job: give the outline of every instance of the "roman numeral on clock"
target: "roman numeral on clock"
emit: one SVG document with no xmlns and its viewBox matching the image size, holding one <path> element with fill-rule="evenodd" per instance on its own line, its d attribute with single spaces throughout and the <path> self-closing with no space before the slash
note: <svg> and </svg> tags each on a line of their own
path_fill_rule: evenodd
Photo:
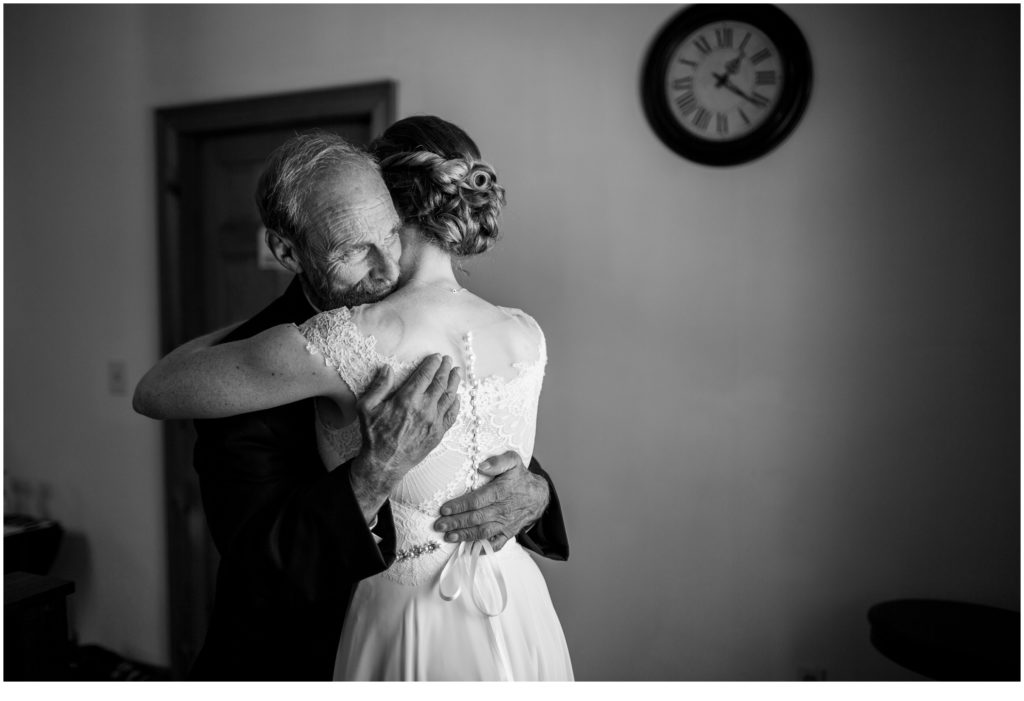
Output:
<svg viewBox="0 0 1024 701">
<path fill-rule="evenodd" d="M 757 71 L 755 77 L 755 85 L 775 85 L 777 81 L 776 72 L 772 70 L 765 71 Z"/>
<path fill-rule="evenodd" d="M 752 56 L 751 57 L 751 62 L 756 65 L 771 57 L 772 54 L 769 48 L 764 48 Z"/>
<path fill-rule="evenodd" d="M 751 95 L 752 100 L 756 106 L 762 108 L 768 105 L 770 101 L 768 98 L 754 91 Z"/>
<path fill-rule="evenodd" d="M 692 120 L 692 123 L 701 130 L 706 130 L 711 118 L 711 113 L 703 107 L 698 107 L 698 108 Z"/>
<path fill-rule="evenodd" d="M 672 90 L 692 90 L 693 86 L 693 76 L 676 79 L 672 80 Z"/>
<path fill-rule="evenodd" d="M 721 136 L 727 136 L 729 131 L 728 126 L 728 119 L 726 114 L 717 111 L 716 116 L 716 131 Z"/>
<path fill-rule="evenodd" d="M 716 39 L 718 48 L 731 48 L 733 43 L 733 28 L 723 28 L 715 30 Z"/>
<path fill-rule="evenodd" d="M 700 35 L 694 42 L 695 45 L 702 54 L 706 55 L 711 52 L 711 48 L 710 44 L 704 36 Z"/>
<path fill-rule="evenodd" d="M 689 91 L 676 98 L 675 103 L 682 112 L 684 116 L 688 115 L 696 110 L 698 106 L 694 93 Z"/>
</svg>

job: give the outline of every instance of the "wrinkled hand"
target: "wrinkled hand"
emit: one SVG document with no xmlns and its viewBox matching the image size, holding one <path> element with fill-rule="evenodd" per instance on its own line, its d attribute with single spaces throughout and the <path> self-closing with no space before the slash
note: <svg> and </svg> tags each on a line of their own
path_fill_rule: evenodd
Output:
<svg viewBox="0 0 1024 701">
<path fill-rule="evenodd" d="M 354 491 L 364 510 L 374 502 L 379 507 L 397 482 L 435 447 L 457 418 L 459 407 L 457 391 L 461 376 L 450 357 L 434 354 L 425 358 L 399 389 L 389 396 L 393 378 L 391 369 L 386 367 L 379 371 L 373 382 L 357 403 L 363 441 L 362 451 L 352 464 L 351 473 Z"/>
<path fill-rule="evenodd" d="M 545 479 L 528 471 L 517 452 L 510 451 L 501 455 L 492 457 L 480 464 L 479 472 L 495 478 L 480 488 L 445 503 L 441 508 L 442 517 L 434 525 L 436 530 L 446 532 L 445 539 L 450 542 L 488 539 L 496 551 L 525 528 L 540 518 L 550 499 L 549 485 Z"/>
</svg>

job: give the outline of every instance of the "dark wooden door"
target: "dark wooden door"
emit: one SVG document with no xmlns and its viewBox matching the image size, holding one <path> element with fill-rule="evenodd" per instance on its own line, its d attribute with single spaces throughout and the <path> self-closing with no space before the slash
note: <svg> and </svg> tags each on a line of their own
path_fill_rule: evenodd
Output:
<svg viewBox="0 0 1024 701">
<path fill-rule="evenodd" d="M 291 274 L 279 266 L 267 250 L 254 196 L 257 180 L 267 156 L 291 135 L 312 127 L 336 132 L 361 145 L 380 133 L 393 118 L 394 84 L 384 83 L 367 86 L 158 110 L 162 317 L 164 353 L 198 335 L 250 317 L 279 295 L 291 281 Z M 165 437 L 165 465 L 172 672 L 176 678 L 184 676 L 202 644 L 212 606 L 218 556 L 207 530 L 191 456 L 195 435 L 190 421 L 167 422 Z"/>
</svg>

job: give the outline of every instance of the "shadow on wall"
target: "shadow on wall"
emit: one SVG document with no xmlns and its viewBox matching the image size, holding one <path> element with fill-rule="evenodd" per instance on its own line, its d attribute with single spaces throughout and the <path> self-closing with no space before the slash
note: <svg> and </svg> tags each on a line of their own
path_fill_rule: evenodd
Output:
<svg viewBox="0 0 1024 701">
<path fill-rule="evenodd" d="M 4 514 L 26 514 L 42 519 L 51 519 L 50 506 L 53 495 L 53 490 L 51 484 L 44 482 L 34 484 L 28 481 L 15 478 L 5 474 Z"/>
</svg>

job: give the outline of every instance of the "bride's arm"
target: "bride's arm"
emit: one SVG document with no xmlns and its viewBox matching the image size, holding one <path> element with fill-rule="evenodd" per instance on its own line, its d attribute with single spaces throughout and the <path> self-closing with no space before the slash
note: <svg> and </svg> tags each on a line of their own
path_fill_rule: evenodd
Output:
<svg viewBox="0 0 1024 701">
<path fill-rule="evenodd" d="M 338 399 L 352 395 L 336 372 L 324 364 L 323 360 L 307 351 L 305 338 L 293 324 L 273 327 L 248 339 L 210 346 L 216 339 L 223 337 L 223 330 L 193 340 L 177 348 L 157 363 L 139 382 L 133 398 L 133 408 L 138 412 L 155 419 L 217 418 L 245 413 L 287 404 L 314 396 L 330 396 Z"/>
<path fill-rule="evenodd" d="M 178 353 L 184 354 L 214 346 L 217 342 L 226 337 L 236 329 L 241 326 L 243 322 L 237 322 L 237 323 L 226 326 L 186 342 L 171 352 L 168 356 Z"/>
</svg>

